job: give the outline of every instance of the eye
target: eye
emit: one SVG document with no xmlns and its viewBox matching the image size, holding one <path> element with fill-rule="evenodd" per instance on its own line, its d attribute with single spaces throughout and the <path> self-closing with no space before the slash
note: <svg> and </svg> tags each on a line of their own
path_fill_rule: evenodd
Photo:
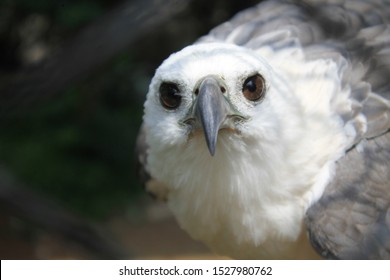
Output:
<svg viewBox="0 0 390 280">
<path fill-rule="evenodd" d="M 264 95 L 265 91 L 265 81 L 264 79 L 261 75 L 257 74 L 255 75 L 247 78 L 243 84 L 243 88 L 242 90 L 244 97 L 250 101 L 257 101 L 261 99 Z"/>
<path fill-rule="evenodd" d="M 180 106 L 182 96 L 179 94 L 179 90 L 176 84 L 172 83 L 162 83 L 160 86 L 159 90 L 160 96 L 160 101 L 164 108 L 171 110 L 175 109 Z"/>
</svg>

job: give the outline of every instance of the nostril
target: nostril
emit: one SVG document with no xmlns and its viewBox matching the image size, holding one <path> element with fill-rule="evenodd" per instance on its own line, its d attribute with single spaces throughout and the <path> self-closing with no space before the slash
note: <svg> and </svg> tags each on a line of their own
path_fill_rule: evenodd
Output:
<svg viewBox="0 0 390 280">
<path fill-rule="evenodd" d="M 194 95 L 198 95 L 199 93 L 199 88 L 197 88 L 194 93 L 196 94 Z"/>
<path fill-rule="evenodd" d="M 225 93 L 226 91 L 225 87 L 221 86 L 220 89 L 222 93 Z"/>
</svg>

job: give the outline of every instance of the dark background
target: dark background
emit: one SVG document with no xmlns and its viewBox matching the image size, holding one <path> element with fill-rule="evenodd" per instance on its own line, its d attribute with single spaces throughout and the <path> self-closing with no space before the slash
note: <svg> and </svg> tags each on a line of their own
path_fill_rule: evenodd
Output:
<svg viewBox="0 0 390 280">
<path fill-rule="evenodd" d="M 11 0 L 0 0 L 0 255 L 1 259 L 72 258 L 171 258 L 212 257 L 204 247 L 192 241 L 179 230 L 164 206 L 148 199 L 136 177 L 134 147 L 137 132 L 142 119 L 143 101 L 155 69 L 168 55 L 190 44 L 218 24 L 227 20 L 237 12 L 258 2 L 228 0 L 175 1 L 137 0 L 130 1 L 106 0 L 93 1 Z"/>
</svg>

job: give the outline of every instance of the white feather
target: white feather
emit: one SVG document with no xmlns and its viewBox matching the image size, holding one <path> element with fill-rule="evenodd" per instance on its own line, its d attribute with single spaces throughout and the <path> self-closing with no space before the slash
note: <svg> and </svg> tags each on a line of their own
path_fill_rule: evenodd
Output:
<svg viewBox="0 0 390 280">
<path fill-rule="evenodd" d="M 148 154 L 148 168 L 154 178 L 169 187 L 168 204 L 181 226 L 194 238 L 204 242 L 217 252 L 237 258 L 287 258 L 292 251 L 297 249 L 297 243 L 305 233 L 302 225 L 305 212 L 312 203 L 318 200 L 333 175 L 334 164 L 350 143 L 342 122 L 334 108 L 347 108 L 351 105 L 348 89 L 340 89 L 340 76 L 342 72 L 332 60 L 307 61 L 299 48 L 293 47 L 277 53 L 267 47 L 254 51 L 227 44 L 195 44 L 169 57 L 156 72 L 149 89 L 145 106 L 146 139 L 150 147 Z M 250 119 L 236 124 L 235 132 L 223 129 L 219 133 L 215 157 L 210 156 L 202 133 L 190 133 L 189 128 L 180 123 L 187 114 L 195 97 L 193 91 L 198 81 L 208 75 L 217 75 L 226 81 L 228 98 L 238 111 Z M 263 102 L 252 104 L 244 98 L 241 92 L 243 82 L 249 75 L 259 72 L 267 83 L 267 92 Z M 180 87 L 183 101 L 180 107 L 173 111 L 166 110 L 160 105 L 158 87 L 162 81 L 176 82 Z"/>
</svg>

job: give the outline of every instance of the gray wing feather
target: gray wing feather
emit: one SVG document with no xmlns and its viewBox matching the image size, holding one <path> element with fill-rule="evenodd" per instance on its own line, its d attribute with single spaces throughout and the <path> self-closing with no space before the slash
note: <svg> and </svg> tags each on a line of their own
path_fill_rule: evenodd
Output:
<svg viewBox="0 0 390 280">
<path fill-rule="evenodd" d="M 324 257 L 340 259 L 390 259 L 390 158 L 390 132 L 382 136 L 363 142 L 364 150 L 352 149 L 338 162 L 336 171 L 337 175 L 332 182 L 326 189 L 321 199 L 308 210 L 306 220 L 311 241 L 316 250 L 321 253 Z"/>
</svg>

